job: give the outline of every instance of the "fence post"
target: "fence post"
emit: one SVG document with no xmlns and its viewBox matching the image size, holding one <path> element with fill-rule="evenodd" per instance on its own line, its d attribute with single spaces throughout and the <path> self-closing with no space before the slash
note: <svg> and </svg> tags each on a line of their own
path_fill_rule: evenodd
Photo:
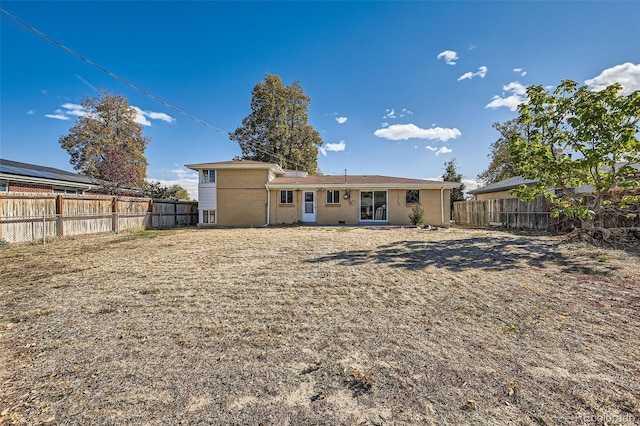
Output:
<svg viewBox="0 0 640 426">
<path fill-rule="evenodd" d="M 0 197 L 0 240 L 3 239 L 2 229 L 3 209 L 3 200 L 1 196 Z"/>
<path fill-rule="evenodd" d="M 56 221 L 57 227 L 57 231 L 56 233 L 58 237 L 64 237 L 64 231 L 63 208 L 63 195 L 58 195 L 56 199 L 56 215 L 57 219 Z"/>
<path fill-rule="evenodd" d="M 116 233 L 117 235 L 118 231 L 118 220 L 119 222 L 118 213 L 118 204 L 117 197 L 115 196 L 113 197 L 112 198 L 112 232 Z"/>
<path fill-rule="evenodd" d="M 43 210 L 42 216 L 43 218 L 43 223 L 42 221 L 43 229 L 43 245 L 46 245 L 46 211 Z"/>
<path fill-rule="evenodd" d="M 174 205 L 174 222 L 173 226 L 176 227 L 177 227 L 178 223 L 178 218 L 177 205 L 178 201 L 176 200 L 175 199 L 173 203 Z"/>
</svg>

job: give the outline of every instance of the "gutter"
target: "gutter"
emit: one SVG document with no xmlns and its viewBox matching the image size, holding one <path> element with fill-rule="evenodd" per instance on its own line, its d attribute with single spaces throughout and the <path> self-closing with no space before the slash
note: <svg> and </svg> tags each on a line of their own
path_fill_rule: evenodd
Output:
<svg viewBox="0 0 640 426">
<path fill-rule="evenodd" d="M 442 187 L 441 190 L 441 221 L 443 226 L 445 225 L 444 218 L 445 214 L 444 213 L 444 191 L 446 188 L 447 187 Z"/>
</svg>

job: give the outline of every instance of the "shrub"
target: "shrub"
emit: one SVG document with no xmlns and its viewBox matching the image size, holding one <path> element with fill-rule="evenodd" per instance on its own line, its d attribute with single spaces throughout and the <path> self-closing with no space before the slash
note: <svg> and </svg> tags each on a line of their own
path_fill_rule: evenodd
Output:
<svg viewBox="0 0 640 426">
<path fill-rule="evenodd" d="M 416 207 L 413 207 L 410 214 L 409 213 L 409 218 L 411 223 L 416 226 L 421 226 L 423 225 L 425 221 L 424 212 L 423 208 L 419 206 L 414 206 Z"/>
</svg>

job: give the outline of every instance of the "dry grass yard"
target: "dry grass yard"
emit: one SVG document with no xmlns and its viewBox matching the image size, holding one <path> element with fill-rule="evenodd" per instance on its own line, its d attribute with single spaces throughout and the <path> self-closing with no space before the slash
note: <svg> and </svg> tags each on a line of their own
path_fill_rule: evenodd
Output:
<svg viewBox="0 0 640 426">
<path fill-rule="evenodd" d="M 636 253 L 562 243 L 558 237 L 528 236 L 491 231 L 298 227 L 294 228 L 154 231 L 53 241 L 43 245 L 13 245 L 0 251 L 0 424 L 100 424 L 413 425 L 627 425 L 640 424 L 640 256 Z"/>
</svg>

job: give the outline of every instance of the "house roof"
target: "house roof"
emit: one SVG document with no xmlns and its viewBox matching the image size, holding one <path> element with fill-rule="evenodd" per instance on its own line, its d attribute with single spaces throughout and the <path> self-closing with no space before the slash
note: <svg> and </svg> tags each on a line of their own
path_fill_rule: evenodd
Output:
<svg viewBox="0 0 640 426">
<path fill-rule="evenodd" d="M 284 172 L 280 166 L 274 163 L 269 163 L 251 160 L 231 160 L 229 161 L 213 162 L 190 164 L 184 165 L 188 168 L 193 170 L 222 169 L 268 169 L 273 170 L 277 173 L 282 174 Z"/>
<path fill-rule="evenodd" d="M 4 159 L 0 159 L 0 176 L 5 178 L 10 177 L 35 178 L 35 180 L 56 181 L 67 182 L 77 184 L 90 185 L 94 182 L 91 177 L 54 168 L 25 163 L 8 160 Z"/>
<path fill-rule="evenodd" d="M 316 175 L 302 177 L 276 177 L 266 185 L 271 188 L 284 187 L 314 187 L 323 186 L 344 188 L 363 187 L 383 187 L 387 188 L 391 187 L 402 188 L 442 188 L 451 189 L 460 186 L 460 183 L 395 177 L 375 175 L 336 175 L 332 176 Z"/>
<path fill-rule="evenodd" d="M 537 180 L 526 179 L 520 176 L 516 176 L 502 181 L 493 183 L 485 186 L 468 192 L 468 193 L 473 195 L 487 193 L 495 192 L 504 191 L 517 188 L 523 184 L 529 185 L 537 182 Z"/>
</svg>

